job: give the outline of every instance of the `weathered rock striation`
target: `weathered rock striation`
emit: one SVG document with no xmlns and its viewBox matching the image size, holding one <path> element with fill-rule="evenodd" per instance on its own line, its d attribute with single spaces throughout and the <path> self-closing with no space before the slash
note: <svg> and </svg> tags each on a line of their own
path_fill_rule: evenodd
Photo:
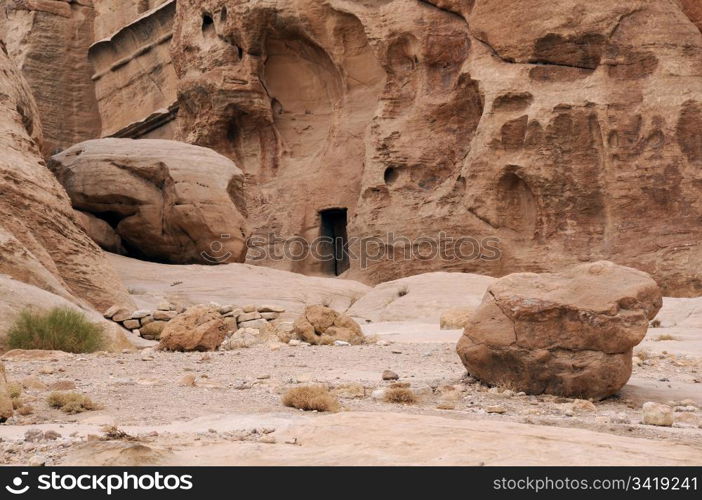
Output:
<svg viewBox="0 0 702 500">
<path fill-rule="evenodd" d="M 102 310 L 113 304 L 134 306 L 127 292 L 101 250 L 82 230 L 65 192 L 46 166 L 40 155 L 42 132 L 38 111 L 27 84 L 8 56 L 4 44 L 0 44 L 0 194 L 0 272 L 20 281 L 33 285 L 75 302 L 86 301 Z"/>
<path fill-rule="evenodd" d="M 247 193 L 255 234 L 301 235 L 309 241 L 326 234 L 351 238 L 379 238 L 383 257 L 362 265 L 352 259 L 350 275 L 372 283 L 437 269 L 504 275 L 509 272 L 550 270 L 581 261 L 609 259 L 649 271 L 668 294 L 691 295 L 702 289 L 697 263 L 702 257 L 699 242 L 700 197 L 695 166 L 702 160 L 698 150 L 702 85 L 699 77 L 702 46 L 698 10 L 693 2 L 569 2 L 480 0 L 475 2 L 391 0 L 380 3 L 290 0 L 249 2 L 179 0 L 172 49 L 178 82 L 180 138 L 209 147 L 235 159 L 251 180 Z M 441 231 L 449 238 L 475 237 L 479 249 L 458 258 L 449 254 L 441 258 L 404 257 L 422 236 L 438 238 Z M 332 273 L 345 270 L 309 259 L 266 260 L 253 253 L 249 261 L 311 273 Z M 340 208 L 347 235 L 325 223 L 325 210 Z M 407 240 L 389 241 L 388 232 Z"/>
</svg>

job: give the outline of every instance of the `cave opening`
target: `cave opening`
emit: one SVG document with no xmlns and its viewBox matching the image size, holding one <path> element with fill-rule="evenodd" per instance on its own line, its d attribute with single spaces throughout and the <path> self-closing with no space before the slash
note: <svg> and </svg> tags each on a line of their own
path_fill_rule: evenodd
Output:
<svg viewBox="0 0 702 500">
<path fill-rule="evenodd" d="M 321 236 L 327 238 L 332 243 L 327 243 L 331 246 L 321 254 L 333 257 L 324 263 L 327 274 L 338 276 L 350 268 L 348 250 L 347 215 L 347 208 L 336 208 L 319 211 L 321 223 L 320 230 Z"/>
<path fill-rule="evenodd" d="M 213 18 L 210 14 L 206 13 L 205 12 L 202 16 L 202 29 L 203 33 L 209 32 L 214 26 L 214 22 Z"/>
</svg>

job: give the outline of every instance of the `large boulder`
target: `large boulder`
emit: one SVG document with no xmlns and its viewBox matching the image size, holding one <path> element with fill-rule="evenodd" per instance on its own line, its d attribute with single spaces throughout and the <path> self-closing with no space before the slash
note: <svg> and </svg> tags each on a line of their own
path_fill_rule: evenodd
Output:
<svg viewBox="0 0 702 500">
<path fill-rule="evenodd" d="M 245 257 L 248 232 L 243 199 L 244 174 L 232 161 L 208 149 L 179 142 L 162 140 L 100 139 L 80 143 L 53 157 L 49 165 L 67 191 L 75 208 L 109 222 L 127 250 L 135 255 L 160 262 L 213 264 L 242 261 Z"/>
<path fill-rule="evenodd" d="M 478 310 L 470 317 L 457 347 L 458 354 L 470 374 L 491 385 L 501 385 L 533 394 L 547 393 L 580 398 L 603 398 L 617 392 L 630 378 L 632 366 L 632 348 L 644 338 L 650 320 L 655 317 L 662 304 L 662 297 L 657 285 L 649 275 L 637 270 L 602 261 L 577 266 L 558 274 L 519 273 L 507 276 L 490 286 Z"/>
<path fill-rule="evenodd" d="M 306 308 L 303 314 L 293 323 L 294 333 L 298 338 L 311 344 L 320 345 L 328 345 L 338 341 L 347 342 L 354 345 L 363 343 L 364 337 L 360 326 L 350 317 L 325 306 L 319 305 L 314 305 Z"/>
<path fill-rule="evenodd" d="M 169 351 L 215 351 L 224 340 L 228 331 L 225 319 L 219 312 L 217 308 L 205 305 L 198 305 L 188 309 L 168 322 L 162 331 L 160 337 L 159 349 Z"/>
<path fill-rule="evenodd" d="M 4 364 L 0 361 L 0 423 L 5 422 L 9 418 L 13 416 L 13 404 L 8 390 Z"/>
<path fill-rule="evenodd" d="M 116 304 L 134 308 L 133 302 L 101 250 L 84 232 L 77 220 L 66 193 L 48 169 L 41 156 L 42 130 L 37 108 L 28 86 L 8 56 L 3 44 L 0 40 L 0 273 L 51 292 L 75 303 L 91 304 L 101 310 Z"/>
</svg>

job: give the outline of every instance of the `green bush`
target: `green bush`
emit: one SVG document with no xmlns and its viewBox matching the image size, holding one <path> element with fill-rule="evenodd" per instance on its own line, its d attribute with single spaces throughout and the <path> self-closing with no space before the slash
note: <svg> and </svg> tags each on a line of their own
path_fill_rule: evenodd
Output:
<svg viewBox="0 0 702 500">
<path fill-rule="evenodd" d="M 47 311 L 37 311 L 29 308 L 22 311 L 10 329 L 7 340 L 8 347 L 12 349 L 28 349 L 59 350 L 74 353 L 82 353 L 95 352 L 103 346 L 103 331 L 100 325 L 90 322 L 81 312 L 65 307 L 57 307 Z"/>
</svg>

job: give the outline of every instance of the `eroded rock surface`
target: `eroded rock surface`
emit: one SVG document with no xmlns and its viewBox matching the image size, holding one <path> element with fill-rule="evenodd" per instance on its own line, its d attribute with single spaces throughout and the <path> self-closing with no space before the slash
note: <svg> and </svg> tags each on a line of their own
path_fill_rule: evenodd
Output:
<svg viewBox="0 0 702 500">
<path fill-rule="evenodd" d="M 47 156 L 78 142 L 98 136 L 102 124 L 91 79 L 92 68 L 88 59 L 88 49 L 93 41 L 94 10 L 91 1 L 43 0 L 5 0 L 0 13 L 0 37 L 5 40 L 8 50 L 28 82 L 37 103 L 44 134 L 42 153 Z"/>
<path fill-rule="evenodd" d="M 650 320 L 654 318 L 663 303 L 657 284 L 646 273 L 603 261 L 577 266 L 558 274 L 519 273 L 500 279 L 489 288 L 480 307 L 469 319 L 457 347 L 457 352 L 470 374 L 488 383 L 534 394 L 546 393 L 579 398 L 602 398 L 616 393 L 630 378 L 632 367 L 632 348 L 644 339 Z"/>
<path fill-rule="evenodd" d="M 326 232 L 324 210 L 346 208 L 348 238 L 380 238 L 385 257 L 365 264 L 351 260 L 350 276 L 375 283 L 437 269 L 503 275 L 510 272 L 554 270 L 584 260 L 609 259 L 650 272 L 669 295 L 694 295 L 702 289 L 696 262 L 700 259 L 698 219 L 702 213 L 695 166 L 702 160 L 696 132 L 702 122 L 702 82 L 699 78 L 702 42 L 695 2 L 569 2 L 484 0 L 480 2 L 389 0 L 382 3 L 292 0 L 250 2 L 180 0 L 177 8 L 172 58 L 178 78 L 181 139 L 210 147 L 236 160 L 252 181 L 247 192 L 254 232 L 314 238 Z M 449 254 L 440 258 L 396 258 L 422 236 L 437 238 L 442 231 L 450 238 L 474 237 L 479 243 L 477 251 L 461 257 Z M 254 261 L 291 270 L 332 274 L 335 270 L 311 259 L 263 260 Z M 411 241 L 389 242 L 388 232 Z"/>
<path fill-rule="evenodd" d="M 0 194 L 0 272 L 20 281 L 33 285 L 73 301 L 85 300 L 102 310 L 114 304 L 133 305 L 126 290 L 98 246 L 83 232 L 71 207 L 69 198 L 41 159 L 40 150 L 42 131 L 38 111 L 27 84 L 8 56 L 4 45 L 0 41 Z"/>
<path fill-rule="evenodd" d="M 172 263 L 205 263 L 238 262 L 244 259 L 247 229 L 242 191 L 244 181 L 243 174 L 232 161 L 208 149 L 174 141 L 155 140 L 101 139 L 81 143 L 53 157 L 50 166 L 68 192 L 74 207 L 109 222 L 127 250 L 146 259 Z M 116 242 L 111 242 L 106 248 L 113 250 Z"/>
</svg>

